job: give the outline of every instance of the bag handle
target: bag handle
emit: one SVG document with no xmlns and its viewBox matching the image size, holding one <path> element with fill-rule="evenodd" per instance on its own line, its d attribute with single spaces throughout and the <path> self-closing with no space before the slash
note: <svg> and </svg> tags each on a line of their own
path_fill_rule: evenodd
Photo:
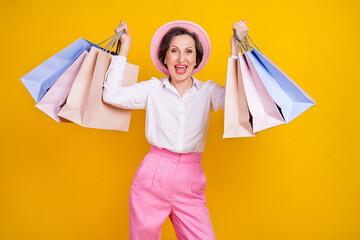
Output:
<svg viewBox="0 0 360 240">
<path fill-rule="evenodd" d="M 116 43 L 117 43 L 116 52 L 117 56 L 119 54 L 120 48 L 121 42 L 120 44 L 120 39 L 122 35 L 125 31 L 124 29 L 122 30 L 116 34 L 114 36 L 110 42 L 106 45 L 105 50 L 105 51 L 109 51 L 109 53 L 111 52 Z"/>
<path fill-rule="evenodd" d="M 123 34 L 124 32 L 124 28 L 123 30 L 106 39 L 98 44 L 96 45 L 101 45 L 102 44 L 108 40 L 115 37 L 120 34 Z"/>
<path fill-rule="evenodd" d="M 100 45 L 109 40 L 110 39 L 111 39 L 109 43 L 104 47 L 104 50 L 109 53 L 111 52 L 117 42 L 116 53 L 117 54 L 119 54 L 120 48 L 121 42 L 120 44 L 120 39 L 122 35 L 125 31 L 124 29 L 110 37 L 98 44 L 99 45 Z"/>
<path fill-rule="evenodd" d="M 248 34 L 245 37 L 245 41 L 242 41 L 238 36 L 235 30 L 234 31 L 234 37 L 236 38 L 240 45 L 240 50 L 243 54 L 242 49 L 243 47 L 245 51 L 251 51 L 253 48 L 250 44 L 248 40 L 248 37 L 254 45 L 257 50 L 261 53 L 261 52 L 254 42 Z"/>
</svg>

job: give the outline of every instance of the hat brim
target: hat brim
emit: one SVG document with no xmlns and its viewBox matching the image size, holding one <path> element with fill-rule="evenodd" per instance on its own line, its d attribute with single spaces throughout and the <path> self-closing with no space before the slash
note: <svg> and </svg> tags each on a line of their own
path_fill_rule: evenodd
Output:
<svg viewBox="0 0 360 240">
<path fill-rule="evenodd" d="M 158 54 L 160 46 L 161 41 L 163 37 L 171 28 L 176 27 L 182 27 L 186 29 L 190 32 L 196 33 L 202 46 L 204 52 L 202 60 L 198 67 L 192 71 L 192 75 L 200 71 L 207 63 L 210 57 L 211 49 L 211 45 L 210 40 L 207 34 L 204 29 L 197 24 L 190 21 L 182 20 L 175 21 L 169 22 L 159 28 L 154 34 L 150 44 L 150 52 L 151 58 L 156 68 L 164 74 L 170 77 L 170 72 L 161 62 L 158 58 Z"/>
</svg>

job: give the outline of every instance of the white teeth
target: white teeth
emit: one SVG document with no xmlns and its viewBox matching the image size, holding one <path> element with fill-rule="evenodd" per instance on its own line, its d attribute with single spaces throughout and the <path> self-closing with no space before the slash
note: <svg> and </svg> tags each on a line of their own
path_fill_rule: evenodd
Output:
<svg viewBox="0 0 360 240">
<path fill-rule="evenodd" d="M 180 73 L 185 73 L 187 68 L 187 66 L 175 66 L 176 71 Z"/>
</svg>

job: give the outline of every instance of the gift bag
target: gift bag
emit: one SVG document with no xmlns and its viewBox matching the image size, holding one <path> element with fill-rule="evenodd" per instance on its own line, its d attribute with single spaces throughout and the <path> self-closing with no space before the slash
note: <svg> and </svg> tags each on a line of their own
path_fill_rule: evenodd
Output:
<svg viewBox="0 0 360 240">
<path fill-rule="evenodd" d="M 275 102 L 280 108 L 283 116 L 286 122 L 288 123 L 298 116 L 311 107 L 315 105 L 315 101 L 303 90 L 289 77 L 277 66 L 258 50 L 250 46 L 251 50 L 246 52 L 247 57 L 248 56 L 260 77 L 265 86 L 272 98 Z"/>
<path fill-rule="evenodd" d="M 51 117 L 58 122 L 69 122 L 68 120 L 58 117 L 58 114 L 63 105 L 64 105 L 73 83 L 79 71 L 82 64 L 88 53 L 89 52 L 85 50 L 76 60 L 60 77 L 47 92 L 44 96 L 35 106 Z"/>
<path fill-rule="evenodd" d="M 280 109 L 283 117 L 287 123 L 288 123 L 308 109 L 315 105 L 315 101 L 275 64 L 261 52 L 249 35 L 245 36 L 245 42 L 239 39 L 235 31 L 234 32 L 234 36 L 240 43 L 243 46 L 247 49 L 246 54 L 252 63 L 270 95 Z M 255 47 L 255 48 L 250 45 L 248 38 L 249 38 Z"/>
<path fill-rule="evenodd" d="M 74 82 L 66 102 L 58 115 L 59 116 L 74 122 L 84 127 L 124 131 L 128 131 L 131 114 L 131 110 L 118 108 L 106 103 L 102 101 L 103 84 L 106 72 L 108 69 L 112 59 L 112 55 L 101 49 L 92 46 L 91 49 L 80 70 Z M 123 84 L 124 86 L 133 84 L 137 82 L 137 79 L 139 67 L 129 63 L 126 63 Z"/>
<path fill-rule="evenodd" d="M 124 29 L 109 38 L 98 44 L 95 44 L 83 38 L 81 38 L 71 44 L 42 63 L 34 69 L 20 79 L 28 90 L 36 102 L 37 104 L 50 88 L 59 78 L 74 62 L 81 54 L 85 50 L 89 51 L 92 46 L 102 49 L 104 48 L 98 46 L 110 39 L 112 39 L 106 47 L 116 45 L 114 39 L 118 39 L 124 33 Z"/>
<path fill-rule="evenodd" d="M 251 116 L 252 114 L 252 125 L 254 133 L 285 123 L 285 122 L 278 108 L 267 91 L 250 60 L 245 53 L 239 53 L 239 66 L 241 73 L 243 81 L 245 93 Z"/>
<path fill-rule="evenodd" d="M 30 93 L 36 102 L 39 102 L 49 89 L 55 82 L 81 54 L 85 50 L 89 50 L 92 45 L 94 44 L 82 38 L 80 38 L 62 50 L 51 57 L 24 76 L 20 78 L 23 83 Z"/>
<path fill-rule="evenodd" d="M 240 71 L 238 63 L 238 59 L 228 58 L 228 64 L 225 91 L 224 123 L 224 131 L 223 138 L 240 137 L 244 137 L 255 136 L 252 129 L 251 122 L 251 118 L 245 94 L 242 77 Z"/>
</svg>

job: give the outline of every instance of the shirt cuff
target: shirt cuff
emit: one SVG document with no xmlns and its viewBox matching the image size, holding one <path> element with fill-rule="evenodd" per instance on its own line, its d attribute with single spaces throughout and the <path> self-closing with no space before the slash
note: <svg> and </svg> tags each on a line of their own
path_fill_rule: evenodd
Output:
<svg viewBox="0 0 360 240">
<path fill-rule="evenodd" d="M 103 86 L 109 90 L 110 91 L 116 91 L 116 87 L 119 85 L 121 86 L 125 69 L 126 63 L 126 58 L 127 57 L 123 56 L 114 55 L 112 58 L 110 65 L 105 75 L 105 78 Z"/>
<path fill-rule="evenodd" d="M 237 59 L 239 57 L 237 56 L 231 55 L 230 58 L 234 58 Z"/>
<path fill-rule="evenodd" d="M 122 67 L 120 66 L 123 66 L 126 62 L 127 61 L 125 56 L 121 56 L 116 55 L 112 56 L 111 67 L 114 68 L 118 69 Z"/>
</svg>

